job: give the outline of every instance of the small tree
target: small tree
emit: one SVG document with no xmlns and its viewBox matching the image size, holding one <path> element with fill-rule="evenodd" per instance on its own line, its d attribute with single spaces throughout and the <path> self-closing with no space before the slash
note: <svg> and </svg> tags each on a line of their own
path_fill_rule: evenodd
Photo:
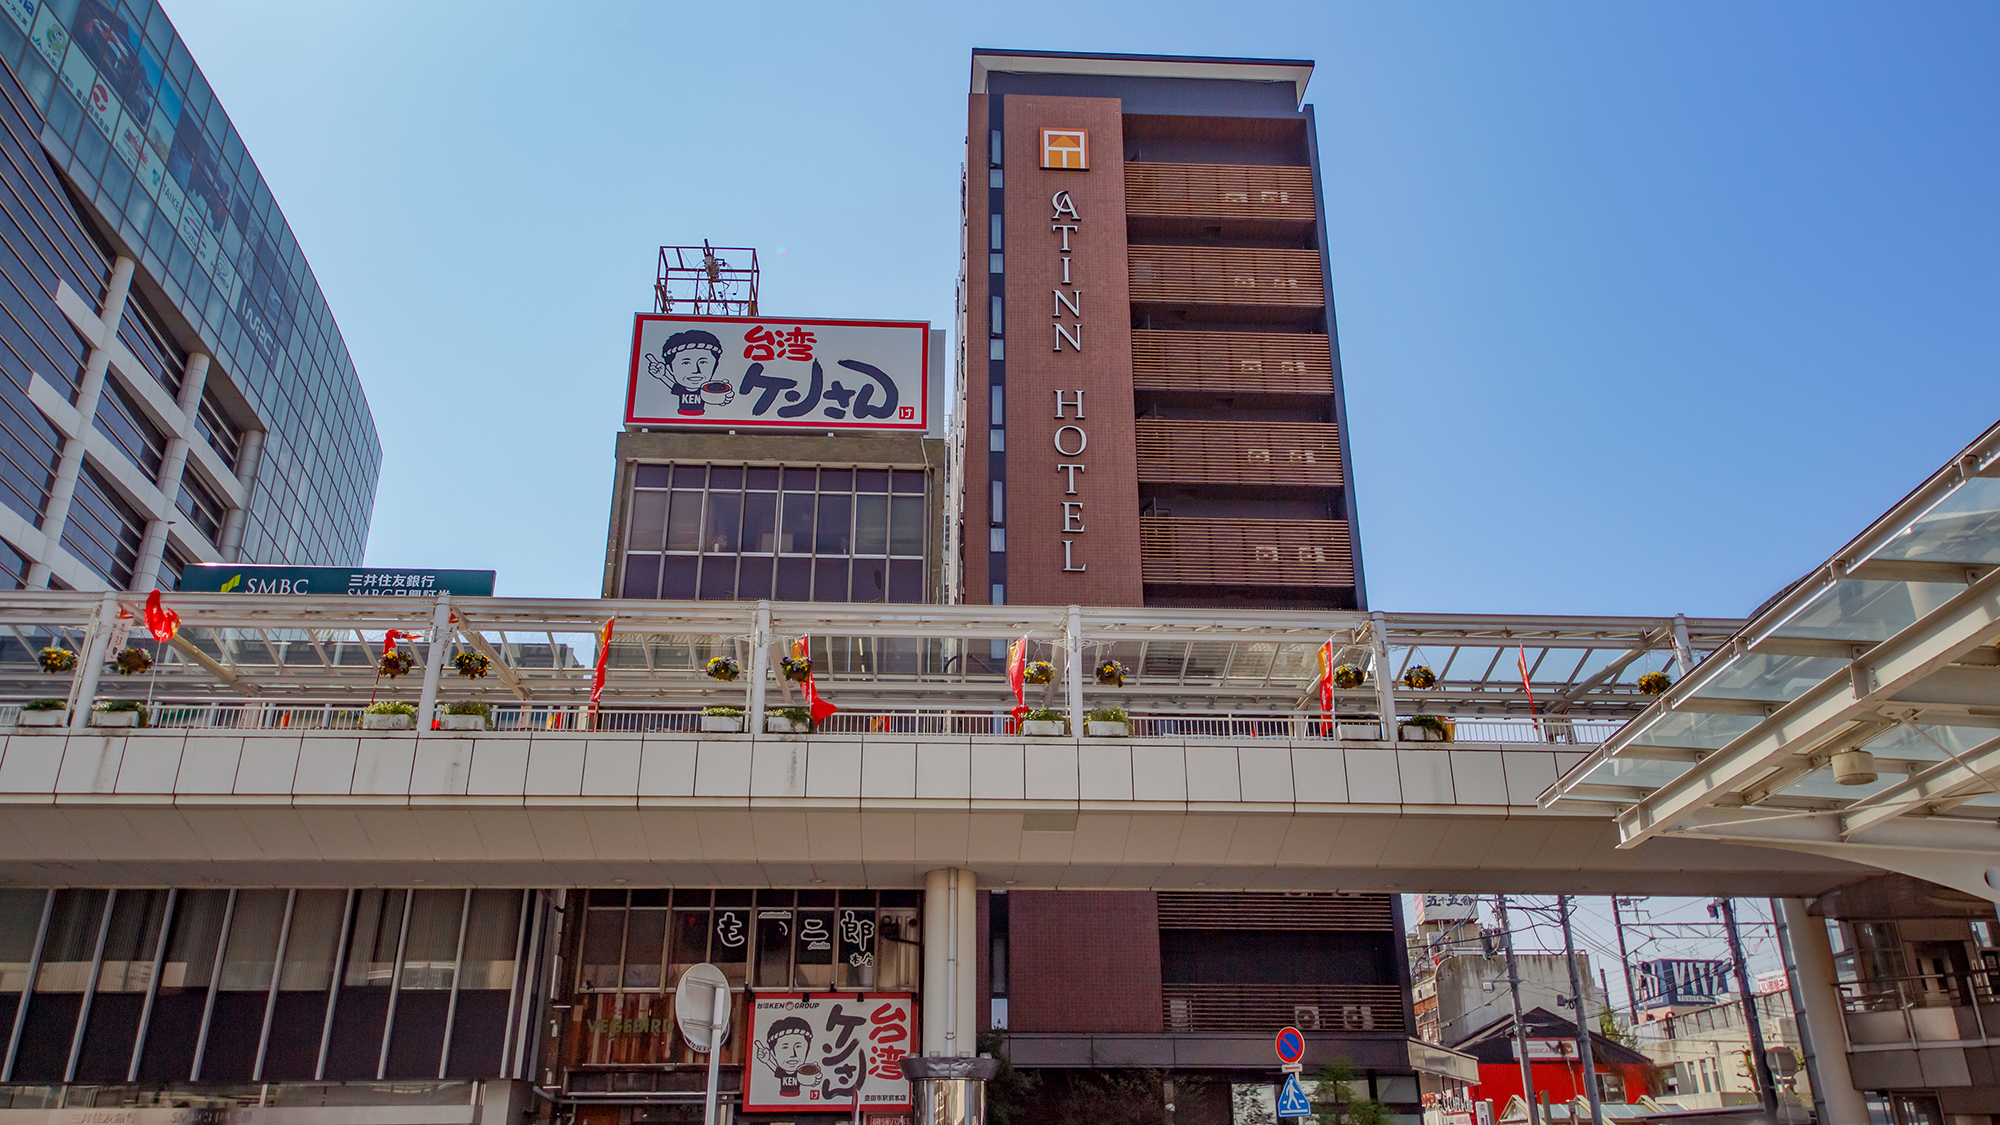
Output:
<svg viewBox="0 0 2000 1125">
<path fill-rule="evenodd" d="M 980 1034 L 978 1045 L 981 1053 L 989 1055 L 1000 1063 L 995 1076 L 985 1084 L 985 1118 L 989 1125 L 1025 1125 L 1029 1101 L 1040 1084 L 1038 1075 L 1015 1069 L 1005 1049 L 1005 1037 L 995 1030 Z"/>
<path fill-rule="evenodd" d="M 1599 1018 L 1599 1026 L 1600 1034 L 1606 1039 L 1625 1046 L 1628 1042 L 1623 1032 L 1619 1028 L 1613 1010 L 1607 1007 L 1600 1011 Z"/>
<path fill-rule="evenodd" d="M 1386 1104 L 1356 1093 L 1351 1086 L 1360 1077 L 1353 1063 L 1345 1058 L 1337 1058 L 1320 1069 L 1315 1076 L 1314 1119 L 1321 1125 L 1385 1125 L 1391 1117 Z"/>
</svg>

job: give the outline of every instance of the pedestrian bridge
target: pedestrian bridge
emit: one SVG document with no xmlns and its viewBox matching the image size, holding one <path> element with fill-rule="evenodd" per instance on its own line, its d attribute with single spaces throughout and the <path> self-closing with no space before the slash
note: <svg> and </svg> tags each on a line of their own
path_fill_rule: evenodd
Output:
<svg viewBox="0 0 2000 1125">
<path fill-rule="evenodd" d="M 1625 851 L 1609 811 L 1541 809 L 1536 798 L 1646 705 L 1637 677 L 1687 667 L 1736 629 L 1732 621 L 1106 609 L 180 595 L 169 600 L 186 624 L 169 644 L 117 636 L 129 594 L 0 594 L 0 687 L 13 702 L 0 707 L 0 879 L 114 885 L 289 884 L 590 885 L 638 884 L 914 886 L 936 867 L 969 867 L 991 886 L 1815 894 L 1866 869 L 1724 841 L 1663 839 Z M 805 733 L 704 730 L 743 722 L 702 712 L 725 706 L 756 715 L 804 702 L 777 662 L 802 637 L 819 696 L 841 708 Z M 1023 734 L 1006 668 L 1007 644 L 1025 638 L 1032 670 L 1021 703 L 1056 721 L 1053 735 Z M 106 696 L 146 702 L 147 729 L 105 728 L 81 703 Z M 368 702 L 404 700 L 423 721 L 406 730 L 363 730 Z M 382 677 L 383 638 L 388 630 L 417 634 L 408 675 Z M 1321 709 L 1319 655 L 1361 674 Z M 151 669 L 124 678 L 103 668 L 124 647 L 159 657 Z M 599 705 L 589 705 L 600 626 L 614 620 Z M 75 672 L 47 675 L 35 662 L 44 647 L 81 653 Z M 41 728 L 18 705 L 39 695 L 72 705 Z M 1093 738 L 1076 718 L 1119 711 L 1127 726 Z M 486 719 L 451 718 L 442 702 L 485 702 Z M 709 675 L 714 657 L 735 661 L 735 680 Z"/>
</svg>

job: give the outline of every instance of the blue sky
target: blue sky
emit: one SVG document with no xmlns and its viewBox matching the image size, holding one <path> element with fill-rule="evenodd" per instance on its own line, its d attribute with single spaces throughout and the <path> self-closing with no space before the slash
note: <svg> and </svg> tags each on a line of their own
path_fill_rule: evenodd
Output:
<svg viewBox="0 0 2000 1125">
<path fill-rule="evenodd" d="M 166 0 L 167 7 L 248 144 L 316 270 L 365 384 L 386 451 L 368 562 L 497 569 L 503 595 L 594 596 L 598 593 L 631 314 L 648 305 L 654 247 L 704 239 L 761 249 L 766 310 L 951 322 L 968 58 L 972 46 L 1312 58 L 1320 140 L 1365 563 L 1372 605 L 1403 611 L 1743 614 L 1837 547 L 2000 416 L 1994 323 L 2000 291 L 2000 209 L 1993 208 L 2000 10 L 1986 4 L 1254 4 L 1217 19 L 1213 5 L 293 4 Z"/>
</svg>

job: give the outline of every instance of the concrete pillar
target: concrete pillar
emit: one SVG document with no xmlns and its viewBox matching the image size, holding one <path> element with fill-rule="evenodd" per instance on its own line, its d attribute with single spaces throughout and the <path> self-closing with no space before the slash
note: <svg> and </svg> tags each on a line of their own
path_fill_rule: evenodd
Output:
<svg viewBox="0 0 2000 1125">
<path fill-rule="evenodd" d="M 255 498 L 255 482 L 265 436 L 264 431 L 251 431 L 245 434 L 238 461 L 237 474 L 244 487 L 245 497 L 244 507 L 232 507 L 226 516 L 217 548 L 224 561 L 238 562 L 248 505 Z"/>
<path fill-rule="evenodd" d="M 977 952 L 976 875 L 970 870 L 947 868 L 927 872 L 923 937 L 924 952 L 923 1053 L 927 1056 L 976 1056 L 976 956 Z"/>
<path fill-rule="evenodd" d="M 183 373 L 183 385 L 177 399 L 177 405 L 183 415 L 182 428 L 167 444 L 157 482 L 170 510 L 165 517 L 150 521 L 145 531 L 130 588 L 136 591 L 149 591 L 155 586 L 168 534 L 168 524 L 172 516 L 192 442 L 196 437 L 197 413 L 211 359 L 205 353 L 194 353 L 189 358 Z"/>
<path fill-rule="evenodd" d="M 1867 1122 L 1869 1117 L 1863 1094 L 1855 1089 L 1848 1064 L 1846 1035 L 1831 948 L 1823 920 L 1809 915 L 1804 899 L 1779 900 L 1794 967 L 1791 985 L 1812 1050 L 1807 1069 L 1822 1122 Z"/>
<path fill-rule="evenodd" d="M 767 600 L 758 600 L 755 608 L 747 674 L 749 678 L 744 731 L 759 735 L 765 732 L 765 713 L 772 642 L 771 632 L 772 624 L 771 603 Z"/>
<path fill-rule="evenodd" d="M 417 712 L 416 726 L 419 731 L 431 731 L 445 656 L 454 633 L 451 621 L 450 594 L 443 593 L 436 596 L 429 635 L 423 682 Z"/>
<path fill-rule="evenodd" d="M 1397 704 L 1395 698 L 1393 672 L 1387 640 L 1386 619 L 1380 611 L 1370 614 L 1370 641 L 1374 656 L 1375 684 L 1381 716 L 1383 739 L 1393 744 L 1398 741 L 1399 731 L 1396 715 Z"/>
<path fill-rule="evenodd" d="M 67 726 L 74 729 L 87 727 L 92 704 L 108 655 L 107 651 L 119 610 L 115 592 L 105 592 L 88 628 L 79 654 Z"/>
<path fill-rule="evenodd" d="M 1082 609 L 1078 606 L 1068 606 L 1065 621 L 1065 642 L 1066 646 L 1064 675 L 1072 737 L 1082 737 L 1085 732 L 1084 682 L 1082 622 Z"/>
<path fill-rule="evenodd" d="M 122 256 L 116 259 L 104 304 L 99 313 L 103 331 L 88 356 L 75 403 L 79 430 L 65 441 L 52 487 L 43 513 L 42 530 L 47 538 L 47 554 L 52 557 L 61 550 L 61 539 L 85 457 L 85 437 L 92 429 L 110 360 L 109 344 L 116 338 L 135 267 L 134 260 Z M 46 588 L 53 569 L 47 561 L 32 563 L 24 584 L 29 588 Z"/>
</svg>

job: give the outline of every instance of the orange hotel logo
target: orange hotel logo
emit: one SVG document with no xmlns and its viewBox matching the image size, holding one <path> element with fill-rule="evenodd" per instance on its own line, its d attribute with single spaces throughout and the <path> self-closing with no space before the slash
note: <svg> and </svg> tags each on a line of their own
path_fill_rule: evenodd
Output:
<svg viewBox="0 0 2000 1125">
<path fill-rule="evenodd" d="M 1087 170 L 1089 166 L 1087 129 L 1072 129 L 1044 128 L 1040 130 L 1041 152 L 1041 165 L 1042 169 Z"/>
</svg>

